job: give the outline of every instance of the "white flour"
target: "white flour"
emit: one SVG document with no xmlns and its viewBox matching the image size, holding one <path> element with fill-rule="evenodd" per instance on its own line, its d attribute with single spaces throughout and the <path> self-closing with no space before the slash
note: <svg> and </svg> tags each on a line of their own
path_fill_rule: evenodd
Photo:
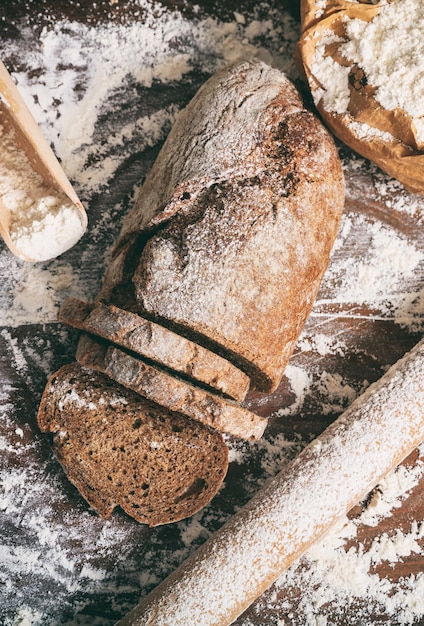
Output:
<svg viewBox="0 0 424 626">
<path fill-rule="evenodd" d="M 3 53 L 3 59 L 16 54 L 27 71 L 12 73 L 17 86 L 61 162 L 90 216 L 90 202 L 97 192 L 104 190 L 118 170 L 132 155 L 158 143 L 168 131 L 179 108 L 171 103 L 158 110 L 144 114 L 145 107 L 143 101 L 152 85 L 172 85 L 194 71 L 209 74 L 238 57 L 254 55 L 279 67 L 291 75 L 297 75 L 291 55 L 297 36 L 294 20 L 270 7 L 265 20 L 246 16 L 243 20 L 238 13 L 231 22 L 220 22 L 210 17 L 190 20 L 177 12 L 169 13 L 162 7 L 146 0 L 139 0 L 144 19 L 127 25 L 115 24 L 89 26 L 75 22 L 61 22 L 42 29 L 37 48 L 15 50 L 12 42 Z M 67 283 L 62 287 L 57 279 L 58 274 L 54 262 L 43 273 L 43 281 L 37 290 L 35 285 L 40 273 L 36 267 L 31 278 L 25 265 L 14 263 L 8 251 L 0 251 L 0 273 L 7 277 L 11 262 L 15 265 L 13 279 L 0 296 L 0 325 L 24 324 L 23 306 L 28 305 L 27 323 L 55 321 L 58 307 L 66 295 Z M 100 258 L 96 274 L 85 276 L 83 297 L 91 298 L 97 292 L 105 263 Z M 27 281 L 31 282 L 37 295 L 26 302 L 20 297 L 20 317 L 15 321 L 15 289 Z M 50 292 L 56 303 L 44 302 L 43 287 L 47 270 L 54 275 L 55 289 Z M 102 229 L 108 229 L 113 222 L 117 207 L 105 205 Z M 79 264 L 94 262 L 86 241 Z M 113 133 L 101 125 L 102 117 L 109 114 L 114 118 Z M 121 114 L 123 89 L 128 109 L 126 117 Z M 21 26 L 23 39 L 31 37 L 29 27 Z M 74 262 L 74 273 L 79 272 Z M 89 234 L 97 235 L 92 228 Z M 60 264 L 68 257 L 61 257 Z"/>
<path fill-rule="evenodd" d="M 417 616 L 424 613 L 424 576 L 421 572 L 403 581 L 401 589 L 386 578 L 380 578 L 376 569 L 383 562 L 394 565 L 412 553 L 423 554 L 424 521 L 412 521 L 409 528 L 395 530 L 392 534 L 382 531 L 377 533 L 371 543 L 363 545 L 357 535 L 361 524 L 377 527 L 382 520 L 390 516 L 393 509 L 400 507 L 424 474 L 423 447 L 421 445 L 421 459 L 414 467 L 401 467 L 393 471 L 381 482 L 367 506 L 357 518 L 345 518 L 308 552 L 305 558 L 309 566 L 307 571 L 299 565 L 293 567 L 281 577 L 276 588 L 297 585 L 309 591 L 301 599 L 297 614 L 289 616 L 288 621 L 280 623 L 295 626 L 330 626 L 326 614 L 329 607 L 336 605 L 347 606 L 353 598 L 367 602 L 369 595 L 375 599 L 389 616 L 395 617 L 397 624 L 411 624 Z M 361 626 L 367 626 L 373 623 L 371 616 L 367 616 L 367 605 L 362 606 Z M 270 603 L 276 610 L 280 608 L 285 599 L 271 599 Z"/>
<path fill-rule="evenodd" d="M 138 626 L 148 623 L 166 626 L 172 617 L 172 624 L 184 626 L 192 619 L 195 624 L 213 625 L 230 623 L 229 617 L 236 615 L 251 597 L 293 560 L 298 552 L 308 548 L 312 539 L 320 542 L 320 534 L 329 522 L 336 523 L 351 506 L 366 494 L 366 487 L 375 476 L 386 474 L 394 464 L 394 460 L 408 454 L 424 436 L 424 419 L 422 408 L 424 397 L 424 343 L 422 342 L 402 360 L 356 402 L 289 465 L 273 479 L 206 544 L 175 577 L 165 582 L 162 593 L 136 611 L 130 624 Z M 373 564 L 415 552 L 422 553 L 418 542 L 422 537 L 419 527 L 413 524 L 409 535 L 391 542 L 382 537 L 374 551 Z M 367 562 L 361 558 L 362 569 L 357 582 L 364 580 Z M 344 579 L 351 584 L 352 576 L 349 568 L 343 567 Z M 366 582 L 362 590 L 355 584 L 355 595 L 362 594 L 368 589 Z M 331 570 L 326 581 L 334 589 L 331 578 L 335 573 Z M 349 550 L 347 554 L 348 563 L 353 552 Z M 391 546 L 382 550 L 383 544 Z M 305 598 L 309 595 L 306 585 Z"/>
<path fill-rule="evenodd" d="M 149 106 L 149 92 L 156 87 L 172 89 L 177 81 L 190 83 L 192 73 L 208 74 L 240 55 L 254 53 L 296 77 L 291 55 L 299 32 L 292 18 L 271 8 L 266 18 L 237 12 L 232 21 L 222 22 L 201 15 L 196 21 L 141 0 L 146 20 L 126 25 L 84 25 L 67 21 L 45 26 L 35 46 L 30 27 L 19 24 L 26 45 L 1 42 L 3 60 L 18 58 L 21 69 L 13 74 L 23 95 L 89 211 L 101 195 L 103 216 L 89 225 L 88 237 L 72 251 L 48 264 L 29 266 L 1 248 L 0 337 L 12 365 L 4 370 L 0 392 L 0 453 L 11 460 L 10 466 L 0 465 L 0 520 L 11 531 L 0 547 L 0 593 L 17 599 L 14 612 L 4 617 L 4 626 L 69 626 L 84 625 L 113 626 L 115 618 L 93 617 L 92 597 L 121 616 L 231 515 L 232 505 L 224 497 L 192 518 L 151 534 L 118 514 L 105 522 L 82 507 L 79 497 L 64 502 L 65 479 L 51 458 L 50 444 L 15 409 L 22 403 L 33 404 L 43 378 L 54 369 L 56 355 L 50 340 L 30 329 L 27 339 L 17 339 L 15 327 L 50 323 L 49 334 L 66 346 L 65 331 L 55 324 L 59 304 L 68 294 L 90 300 L 98 290 L 108 251 L 99 252 L 99 241 L 106 247 L 112 243 L 124 199 L 113 196 L 114 177 L 124 175 L 134 153 L 156 146 L 166 135 L 180 107 L 169 95 L 154 112 Z M 301 414 L 304 404 L 319 390 L 317 416 L 341 409 L 365 388 L 368 382 L 343 380 L 338 373 L 319 369 L 320 357 L 349 356 L 356 348 L 347 334 L 330 332 L 324 322 L 340 309 L 343 316 L 381 317 L 409 330 L 422 330 L 424 300 L 413 279 L 423 262 L 423 253 L 409 237 L 389 227 L 380 214 L 368 219 L 351 207 L 346 213 L 328 273 L 310 320 L 299 342 L 297 356 L 287 370 L 293 401 L 280 411 L 287 416 Z M 423 476 L 423 448 L 419 462 L 390 473 L 358 518 L 346 519 L 308 554 L 308 571 L 299 564 L 284 575 L 273 590 L 257 603 L 257 609 L 285 610 L 284 595 L 278 597 L 278 589 L 298 587 L 307 590 L 297 609 L 287 606 L 287 619 L 278 626 L 329 626 L 328 607 L 338 614 L 352 602 L 364 607 L 360 626 L 368 626 L 367 605 L 387 617 L 387 623 L 410 624 L 423 617 L 423 574 L 396 582 L 374 573 L 377 565 L 389 561 L 394 569 L 411 552 L 423 554 L 423 524 L 421 519 L 400 530 L 380 531 L 378 522 L 390 518 Z M 235 474 L 239 465 L 244 469 L 239 491 L 247 498 L 259 487 L 249 464 L 258 463 L 263 480 L 273 475 L 299 452 L 306 442 L 270 436 L 254 445 L 233 445 L 229 453 Z M 366 192 L 400 219 L 423 225 L 423 203 L 392 180 L 374 171 L 372 180 L 366 171 Z M 364 260 L 356 266 L 346 260 L 342 250 L 360 243 Z M 376 529 L 372 544 L 361 542 L 360 530 L 362 523 Z M 302 353 L 316 353 L 316 372 L 302 367 Z M 366 169 L 363 160 L 345 162 L 346 173 L 356 168 L 359 175 Z M 348 187 L 348 195 L 359 198 L 365 190 Z M 361 314 L 349 308 L 352 300 L 362 303 Z M 249 618 L 241 618 L 237 624 L 249 626 Z M 114 117 L 114 126 L 107 128 L 108 115 Z M 129 109 L 121 116 L 123 97 Z M 18 598 L 28 588 L 34 593 Z"/>
<path fill-rule="evenodd" d="M 338 44 L 338 50 L 349 61 L 350 65 L 357 65 L 364 70 L 368 83 L 375 88 L 375 100 L 388 111 L 402 110 L 411 117 L 418 150 L 424 146 L 423 104 L 424 100 L 424 46 L 422 35 L 424 24 L 424 8 L 420 0 L 393 0 L 392 2 L 382 3 L 379 13 L 370 21 L 346 18 L 344 22 L 346 31 L 347 40 L 336 35 L 330 30 L 321 39 L 316 48 L 315 57 L 311 67 L 313 73 L 321 86 L 313 92 L 315 103 L 322 102 L 326 111 L 341 114 L 347 114 L 350 100 L 350 92 L 348 78 L 350 67 L 344 67 L 325 54 L 328 44 Z M 364 123 L 354 123 L 351 127 L 361 137 L 376 136 L 379 132 Z M 386 139 L 390 138 L 387 133 L 380 133 Z"/>
<path fill-rule="evenodd" d="M 296 34 L 289 20 L 282 25 L 274 22 L 272 18 L 278 19 L 278 14 L 271 10 L 267 20 L 248 19 L 243 23 L 235 17 L 233 22 L 218 22 L 212 18 L 188 20 L 177 12 L 170 14 L 161 7 L 145 0 L 139 0 L 140 7 L 145 10 L 142 21 L 125 25 L 88 26 L 77 23 L 59 23 L 42 31 L 39 51 L 33 51 L 27 62 L 43 71 L 36 79 L 30 79 L 26 73 L 14 74 L 19 88 L 31 107 L 37 120 L 52 142 L 67 174 L 81 188 L 96 189 L 106 184 L 117 168 L 129 156 L 125 147 L 132 136 L 136 135 L 139 151 L 163 138 L 164 126 L 168 128 L 176 113 L 176 107 L 172 106 L 145 116 L 139 116 L 136 125 L 123 123 L 120 133 L 115 132 L 101 145 L 95 144 L 99 116 L 107 110 L 110 97 L 127 83 L 133 84 L 140 88 L 149 88 L 156 82 L 167 83 L 180 81 L 191 71 L 197 68 L 209 73 L 241 56 L 257 56 L 291 73 L 295 72 L 293 62 L 286 50 L 294 44 Z M 257 44 L 259 38 L 266 38 L 266 47 Z M 111 156 L 110 149 L 115 146 L 122 148 Z M 282 46 L 279 40 L 281 33 L 286 39 Z M 95 154 L 95 164 L 89 163 Z"/>
<path fill-rule="evenodd" d="M 59 303 L 68 296 L 74 295 L 81 297 L 83 293 L 88 300 L 94 294 L 90 289 L 90 283 L 86 284 L 73 266 L 62 258 L 47 267 L 42 265 L 31 266 L 5 253 L 0 259 L 0 267 L 4 268 L 3 281 L 6 288 L 0 297 L 2 304 L 0 315 L 0 325 L 5 326 L 18 326 L 56 321 Z"/>
<path fill-rule="evenodd" d="M 369 22 L 356 19 L 348 20 L 346 30 L 349 41 L 340 47 L 341 53 L 364 69 L 369 83 L 376 88 L 375 98 L 386 110 L 402 109 L 422 126 L 420 119 L 424 114 L 424 44 L 422 36 L 424 25 L 424 6 L 420 0 L 394 0 L 381 8 L 380 12 Z M 424 137 L 418 133 L 418 142 L 424 141 Z"/>
<path fill-rule="evenodd" d="M 333 251 L 333 258 L 327 276 L 327 282 L 331 290 L 329 299 L 318 297 L 317 308 L 329 301 L 333 303 L 356 303 L 369 305 L 381 315 L 397 315 L 402 308 L 404 300 L 408 295 L 405 289 L 416 274 L 418 267 L 424 262 L 424 252 L 420 250 L 405 237 L 401 235 L 392 228 L 380 222 L 374 222 L 363 216 L 346 211 L 343 218 L 340 233 Z M 354 262 L 344 252 L 352 239 L 352 232 L 355 232 L 354 245 L 363 251 L 361 259 Z M 339 255 L 338 250 L 344 253 Z"/>
<path fill-rule="evenodd" d="M 314 16 L 317 20 L 318 19 L 322 16 L 327 8 L 330 4 L 331 3 L 327 0 L 315 0 L 315 11 Z M 357 4 L 360 0 L 345 0 L 348 2 L 355 3 Z"/>
<path fill-rule="evenodd" d="M 2 149 L 0 156 L 0 200 L 10 215 L 10 237 L 21 258 L 37 262 L 45 261 L 58 256 L 73 246 L 81 237 L 84 229 L 78 209 L 64 194 L 46 186 L 41 177 L 33 168 L 25 152 L 17 146 L 13 130 L 7 130 L 0 125 L 0 134 Z"/>
<path fill-rule="evenodd" d="M 334 34 L 333 30 L 327 29 L 322 35 L 316 47 L 313 61 L 311 65 L 311 71 L 314 76 L 321 86 L 314 90 L 312 93 L 314 100 L 317 105 L 322 101 L 326 111 L 342 114 L 347 112 L 350 96 L 350 92 L 348 86 L 349 67 L 342 66 L 334 61 L 331 57 L 326 54 L 326 48 L 331 44 L 340 44 L 344 39 Z"/>
</svg>

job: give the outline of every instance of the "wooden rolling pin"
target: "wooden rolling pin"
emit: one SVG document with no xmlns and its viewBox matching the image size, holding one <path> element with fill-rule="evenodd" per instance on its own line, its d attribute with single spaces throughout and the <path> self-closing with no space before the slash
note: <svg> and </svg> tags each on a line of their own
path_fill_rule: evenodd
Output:
<svg viewBox="0 0 424 626">
<path fill-rule="evenodd" d="M 299 454 L 297 458 L 259 490 L 256 496 L 124 618 L 119 622 L 119 626 L 221 626 L 230 624 L 257 598 L 300 556 L 359 501 L 393 468 L 424 440 L 424 339 L 359 398 L 329 427 Z"/>
</svg>

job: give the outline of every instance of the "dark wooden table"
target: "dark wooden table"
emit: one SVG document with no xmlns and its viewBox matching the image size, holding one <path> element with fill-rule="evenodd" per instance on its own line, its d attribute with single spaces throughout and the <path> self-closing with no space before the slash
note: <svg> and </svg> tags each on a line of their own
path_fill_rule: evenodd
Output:
<svg viewBox="0 0 424 626">
<path fill-rule="evenodd" d="M 338 416 L 353 399 L 421 338 L 424 318 L 423 291 L 423 236 L 424 202 L 343 146 L 339 146 L 347 183 L 346 209 L 340 234 L 318 298 L 280 388 L 271 397 L 250 393 L 248 405 L 271 420 L 263 441 L 254 446 L 229 440 L 232 462 L 223 488 L 209 506 L 190 520 L 150 530 L 116 511 L 110 521 L 100 520 L 68 482 L 53 455 L 49 438 L 37 432 L 36 409 L 48 375 L 73 358 L 78 335 L 55 321 L 58 304 L 69 294 L 91 298 L 100 285 L 109 251 L 135 190 L 152 164 L 177 110 L 183 106 L 211 72 L 242 50 L 275 62 L 304 89 L 291 59 L 299 27 L 297 2 L 198 2 L 102 1 L 3 0 L 0 9 L 1 57 L 15 79 L 62 162 L 89 214 L 89 231 L 71 251 L 49 264 L 30 266 L 16 259 L 0 244 L 0 623 L 59 625 L 95 624 L 111 626 L 217 528 L 272 475 Z M 349 535 L 337 530 L 329 547 L 305 557 L 237 621 L 237 625 L 309 625 L 424 624 L 424 605 L 408 606 L 423 584 L 424 568 L 424 447 L 415 451 L 392 478 L 351 511 L 346 522 Z M 376 548 L 392 539 L 392 555 L 378 560 Z M 374 516 L 369 505 L 387 499 Z M 140 73 L 135 72 L 134 55 L 139 55 Z M 400 549 L 413 537 L 415 547 Z M 102 81 L 92 72 L 105 69 Z M 345 583 L 331 579 L 345 573 Z M 398 494 L 392 490 L 397 475 Z"/>
</svg>

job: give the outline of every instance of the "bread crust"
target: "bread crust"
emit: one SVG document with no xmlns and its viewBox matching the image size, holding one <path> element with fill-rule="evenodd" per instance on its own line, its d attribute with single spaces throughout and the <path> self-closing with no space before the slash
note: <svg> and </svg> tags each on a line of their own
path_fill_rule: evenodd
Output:
<svg viewBox="0 0 424 626">
<path fill-rule="evenodd" d="M 244 439 L 260 439 L 268 422 L 222 394 L 244 399 L 248 378 L 259 389 L 270 391 L 278 386 L 297 339 L 314 302 L 335 239 L 343 207 L 344 185 L 340 161 L 334 143 L 320 122 L 304 106 L 294 86 L 282 73 L 256 60 L 238 62 L 209 79 L 178 118 L 123 225 L 95 306 L 70 300 L 61 312 L 61 320 L 100 337 L 82 334 L 76 356 L 79 363 L 68 391 L 87 382 L 88 367 L 93 378 L 99 373 L 107 391 L 117 383 L 138 394 L 141 408 L 147 403 L 158 420 L 162 410 L 166 421 L 170 412 L 189 425 L 192 421 Z M 106 517 L 117 503 L 125 509 L 127 496 L 113 491 L 101 471 L 97 473 L 84 455 L 86 435 L 93 443 L 97 426 L 103 432 L 97 413 L 89 413 L 72 435 L 70 448 L 63 447 L 56 436 L 59 459 L 85 498 Z M 39 409 L 40 429 L 60 433 L 64 414 L 69 423 L 82 417 L 77 405 L 71 403 L 68 413 L 60 413 L 64 398 L 49 386 Z M 154 512 L 154 500 L 146 523 L 155 524 L 177 519 L 175 508 Z M 196 349 L 195 363 L 182 353 L 176 358 L 165 349 L 172 344 Z M 223 467 L 220 463 L 207 493 L 211 496 Z M 205 456 L 210 440 L 202 439 Z M 119 441 L 119 430 L 112 430 L 114 439 Z M 201 501 L 196 492 L 192 506 Z M 151 339 L 159 332 L 160 342 Z M 187 506 L 180 515 L 189 515 Z M 57 377 L 68 377 L 68 370 Z"/>
<path fill-rule="evenodd" d="M 120 294 L 131 292 L 135 309 L 223 355 L 248 373 L 257 389 L 272 391 L 278 386 L 301 329 L 311 309 L 336 236 L 344 200 L 344 185 L 340 162 L 333 141 L 322 125 L 304 106 L 293 84 L 280 72 L 256 60 L 238 63 L 218 73 L 208 80 L 178 118 L 131 211 L 125 220 L 99 298 L 119 305 Z"/>
<path fill-rule="evenodd" d="M 137 354 L 181 375 L 202 383 L 240 402 L 244 400 L 250 385 L 249 377 L 232 364 L 218 355 L 173 332 L 165 327 L 146 319 L 141 316 L 114 306 L 100 303 L 94 306 L 75 298 L 67 298 L 59 312 L 59 320 L 79 329 L 105 339 Z"/>
<path fill-rule="evenodd" d="M 178 412 L 223 432 L 245 439 L 260 439 L 267 425 L 267 419 L 254 414 L 236 403 L 171 375 L 124 352 L 113 346 L 98 341 L 87 335 L 83 335 L 79 342 L 76 358 L 82 365 L 104 373 L 111 379 L 156 403 L 174 412 Z"/>
</svg>

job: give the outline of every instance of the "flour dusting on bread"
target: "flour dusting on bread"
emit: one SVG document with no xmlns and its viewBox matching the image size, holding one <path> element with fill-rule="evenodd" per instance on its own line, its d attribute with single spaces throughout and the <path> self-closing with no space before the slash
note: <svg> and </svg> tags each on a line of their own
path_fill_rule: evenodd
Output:
<svg viewBox="0 0 424 626">
<path fill-rule="evenodd" d="M 203 84 L 186 108 L 181 112 L 123 224 L 110 261 L 105 280 L 94 306 L 72 299 L 65 305 L 62 319 L 85 331 L 79 342 L 76 359 L 84 367 L 96 371 L 154 403 L 158 411 L 178 413 L 188 424 L 192 420 L 236 437 L 259 440 L 269 422 L 225 395 L 225 384 L 213 382 L 242 369 L 240 396 L 243 400 L 249 378 L 252 386 L 265 390 L 275 390 L 280 383 L 295 343 L 311 310 L 336 237 L 344 202 L 344 180 L 340 161 L 333 140 L 315 116 L 307 110 L 292 82 L 281 72 L 256 59 L 237 62 L 219 71 Z M 115 505 L 105 480 L 95 481 L 75 446 L 62 455 L 62 463 L 79 489 L 99 513 L 108 516 Z M 183 356 L 175 361 L 162 346 L 175 335 L 190 349 L 199 344 L 196 360 L 206 362 L 210 370 L 207 380 L 195 367 L 186 368 Z M 121 449 L 120 432 L 114 430 L 112 450 Z M 120 503 L 126 512 L 140 520 L 138 513 Z M 155 523 L 166 523 L 167 517 L 158 512 Z M 142 328 L 143 319 L 146 324 L 137 341 L 132 333 Z M 152 341 L 153 333 L 163 325 L 158 341 Z M 90 316 L 97 313 L 102 317 L 90 325 Z M 42 407 L 39 414 L 40 427 L 45 429 Z M 125 458 L 122 463 L 133 467 L 133 460 Z"/>
<path fill-rule="evenodd" d="M 319 121 L 304 106 L 293 84 L 279 71 L 254 59 L 236 63 L 211 77 L 180 114 L 124 223 L 108 268 L 99 299 L 119 305 L 131 293 L 133 310 L 151 317 L 221 354 L 249 374 L 254 385 L 261 390 L 275 390 L 314 301 L 334 243 L 344 203 L 344 181 L 339 158 L 332 139 Z"/>
</svg>

